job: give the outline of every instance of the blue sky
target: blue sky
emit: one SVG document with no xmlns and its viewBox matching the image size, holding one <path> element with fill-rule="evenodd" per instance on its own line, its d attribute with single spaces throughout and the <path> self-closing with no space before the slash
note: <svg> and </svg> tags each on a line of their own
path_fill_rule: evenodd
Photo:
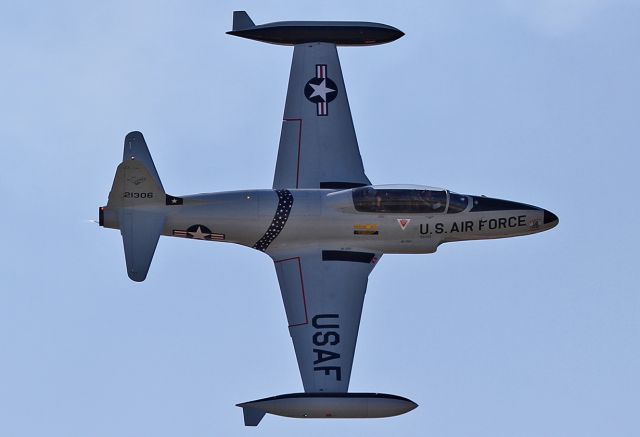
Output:
<svg viewBox="0 0 640 437">
<path fill-rule="evenodd" d="M 638 287 L 638 184 L 640 3 L 629 0 L 545 0 L 537 2 L 497 1 L 320 2 L 124 2 L 7 2 L 0 4 L 0 137 L 4 165 L 0 177 L 4 237 L 0 252 L 0 436 L 104 436 L 319 435 L 348 433 L 457 436 L 637 436 L 640 432 L 640 299 Z M 228 37 L 233 9 L 247 9 L 257 23 L 293 19 L 380 21 L 401 28 L 407 36 L 386 46 L 340 49 L 341 61 L 365 167 L 374 183 L 419 183 L 536 204 L 558 213 L 561 225 L 549 232 L 523 238 L 444 245 L 433 255 L 385 256 L 370 277 L 350 390 L 394 393 L 414 399 L 421 407 L 399 418 L 367 421 L 301 421 L 268 416 L 257 430 L 244 429 L 238 402 L 302 390 L 273 266 L 267 256 L 245 248 L 162 238 L 147 281 L 139 285 L 127 279 L 119 233 L 88 223 L 106 201 L 127 131 L 143 131 L 167 192 L 179 194 L 271 187 L 292 49 Z"/>
</svg>

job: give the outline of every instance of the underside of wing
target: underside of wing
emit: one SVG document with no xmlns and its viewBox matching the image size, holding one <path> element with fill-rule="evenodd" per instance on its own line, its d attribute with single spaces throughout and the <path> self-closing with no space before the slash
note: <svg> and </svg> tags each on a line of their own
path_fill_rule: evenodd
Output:
<svg viewBox="0 0 640 437">
<path fill-rule="evenodd" d="M 376 253 L 327 250 L 315 250 L 303 253 L 279 254 L 274 260 L 288 321 L 290 334 L 292 338 L 304 387 L 305 392 L 346 392 L 348 388 L 365 292 L 369 275 L 381 255 Z"/>
<path fill-rule="evenodd" d="M 273 188 L 346 188 L 371 184 L 365 174 L 351 115 L 336 46 L 332 43 L 306 43 L 295 45 L 284 114 Z"/>
</svg>

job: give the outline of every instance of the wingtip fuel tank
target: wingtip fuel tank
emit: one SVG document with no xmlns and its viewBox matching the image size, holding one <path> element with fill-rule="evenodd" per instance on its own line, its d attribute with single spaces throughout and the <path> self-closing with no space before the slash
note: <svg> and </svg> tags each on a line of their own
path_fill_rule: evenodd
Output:
<svg viewBox="0 0 640 437">
<path fill-rule="evenodd" d="M 234 11 L 233 29 L 226 34 L 263 42 L 281 45 L 292 45 L 315 42 L 322 42 L 331 43 L 341 46 L 377 45 L 395 41 L 405 34 L 395 27 L 379 23 L 369 22 L 323 21 L 289 21 L 277 22 L 255 25 L 249 16 L 245 11 Z"/>
<path fill-rule="evenodd" d="M 266 413 L 293 418 L 382 418 L 396 416 L 409 412 L 418 406 L 415 402 L 400 396 L 381 393 L 334 393 L 320 392 L 318 393 L 297 393 L 281 395 L 237 404 L 243 411 L 246 426 L 257 426 Z"/>
</svg>

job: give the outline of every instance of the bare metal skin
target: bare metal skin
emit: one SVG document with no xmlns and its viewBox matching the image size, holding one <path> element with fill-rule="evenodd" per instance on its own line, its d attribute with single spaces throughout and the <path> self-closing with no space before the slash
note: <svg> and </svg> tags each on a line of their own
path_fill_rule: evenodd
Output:
<svg viewBox="0 0 640 437">
<path fill-rule="evenodd" d="M 453 214 L 375 213 L 357 212 L 353 205 L 352 190 L 290 190 L 294 199 L 294 204 L 285 227 L 265 252 L 272 255 L 282 250 L 315 245 L 338 250 L 365 250 L 390 254 L 415 254 L 435 252 L 440 244 L 459 241 L 517 237 L 545 231 L 557 225 L 558 218 L 541 208 L 513 209 L 476 212 L 470 211 L 475 199 L 483 200 L 481 196 L 467 196 L 470 204 L 465 211 Z M 213 231 L 225 235 L 225 240 L 211 240 L 195 237 L 204 241 L 219 241 L 253 247 L 271 223 L 279 200 L 274 190 L 251 190 L 192 195 L 182 197 L 183 203 L 180 208 L 158 207 L 160 211 L 168 211 L 162 231 L 163 236 L 175 236 L 172 231 L 187 228 L 195 223 L 201 224 Z M 354 234 L 354 228 L 360 224 L 373 225 L 379 230 L 377 235 Z M 104 227 L 120 229 L 116 218 L 112 221 L 105 221 Z M 408 223 L 403 230 L 398 222 L 402 219 L 409 219 Z"/>
</svg>

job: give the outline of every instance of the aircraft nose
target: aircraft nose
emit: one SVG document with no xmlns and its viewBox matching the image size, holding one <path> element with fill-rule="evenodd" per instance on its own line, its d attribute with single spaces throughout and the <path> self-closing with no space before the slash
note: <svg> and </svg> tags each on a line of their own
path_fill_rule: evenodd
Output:
<svg viewBox="0 0 640 437">
<path fill-rule="evenodd" d="M 553 213 L 547 210 L 544 210 L 543 221 L 544 224 L 550 224 L 551 226 L 552 227 L 557 225 L 559 221 L 558 217 Z"/>
</svg>

